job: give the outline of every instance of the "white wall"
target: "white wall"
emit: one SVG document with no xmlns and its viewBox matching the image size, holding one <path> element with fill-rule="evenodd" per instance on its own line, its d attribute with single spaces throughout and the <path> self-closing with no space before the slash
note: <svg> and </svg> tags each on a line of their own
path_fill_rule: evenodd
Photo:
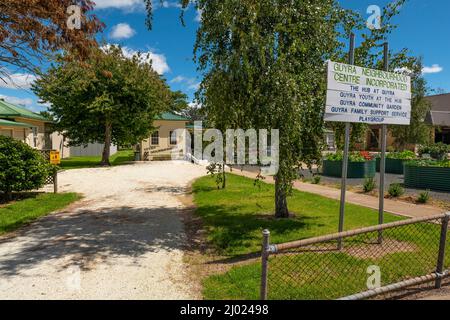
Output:
<svg viewBox="0 0 450 320">
<path fill-rule="evenodd" d="M 70 147 L 70 157 L 89 156 L 101 156 L 103 152 L 104 144 L 96 143 L 92 144 L 90 144 L 86 147 L 80 146 L 74 147 Z M 114 155 L 117 151 L 117 146 L 111 145 L 110 151 L 110 155 Z"/>
</svg>

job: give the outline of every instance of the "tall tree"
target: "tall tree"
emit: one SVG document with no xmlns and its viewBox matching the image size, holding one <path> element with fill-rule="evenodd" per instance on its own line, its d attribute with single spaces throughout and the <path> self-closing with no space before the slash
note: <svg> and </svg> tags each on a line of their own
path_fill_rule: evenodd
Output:
<svg viewBox="0 0 450 320">
<path fill-rule="evenodd" d="M 44 101 L 51 104 L 49 111 L 56 121 L 55 129 L 64 133 L 69 140 L 69 145 L 83 145 L 95 142 L 104 143 L 104 148 L 101 165 L 109 165 L 110 145 L 134 144 L 149 136 L 155 116 L 164 111 L 168 111 L 173 103 L 173 95 L 165 82 L 152 68 L 148 58 L 139 54 L 134 56 L 130 59 L 125 57 L 120 47 L 111 46 L 106 48 L 93 50 L 90 56 L 84 64 L 66 57 L 61 59 L 36 81 L 33 87 L 34 92 Z"/>
<path fill-rule="evenodd" d="M 210 120 L 217 126 L 228 126 L 232 128 L 279 129 L 279 168 L 275 178 L 275 215 L 282 218 L 289 217 L 287 197 L 291 190 L 293 181 L 296 177 L 296 166 L 303 162 L 310 165 L 319 158 L 323 137 L 323 111 L 326 73 L 324 63 L 340 47 L 338 26 L 348 18 L 347 12 L 343 11 L 334 0 L 315 1 L 311 0 L 262 0 L 258 1 L 244 0 L 227 0 L 223 1 L 199 0 L 197 4 L 202 13 L 202 22 L 197 34 L 196 51 L 200 69 L 204 74 L 204 79 L 200 87 L 199 98 Z"/>
<path fill-rule="evenodd" d="M 15 67 L 32 71 L 46 58 L 52 53 L 63 48 L 74 50 L 79 54 L 85 54 L 95 42 L 93 35 L 104 27 L 101 22 L 91 13 L 94 2 L 90 0 L 12 0 L 1 0 L 0 5 L 0 81 L 7 81 L 11 73 L 10 68 Z M 73 28 L 68 23 L 70 15 L 67 8 L 75 3 L 81 8 L 81 24 L 79 29 Z"/>
<path fill-rule="evenodd" d="M 406 149 L 408 145 L 422 144 L 426 144 L 430 142 L 430 126 L 425 121 L 426 116 L 432 106 L 430 104 L 425 98 L 427 94 L 427 88 L 426 81 L 422 74 L 423 65 L 420 59 L 413 58 L 409 58 L 405 56 L 401 56 L 396 60 L 392 61 L 392 63 L 402 68 L 404 73 L 411 76 L 412 89 L 411 112 L 411 122 L 409 126 L 391 126 L 389 129 L 395 140 L 395 145 L 397 149 L 402 151 Z"/>
<path fill-rule="evenodd" d="M 342 9 L 336 0 L 226 0 L 222 1 L 206 0 L 197 0 L 196 5 L 202 12 L 202 22 L 198 30 L 195 49 L 199 69 L 204 75 L 198 95 L 209 119 L 215 126 L 223 126 L 249 128 L 279 129 L 279 168 L 275 178 L 275 216 L 283 218 L 289 217 L 287 198 L 292 189 L 292 182 L 297 176 L 296 167 L 304 163 L 310 166 L 321 158 L 321 151 L 323 144 L 323 114 L 325 101 L 326 81 L 325 60 L 345 61 L 344 42 L 351 30 L 365 30 L 365 19 L 354 12 Z M 364 42 L 357 52 L 357 60 L 360 64 L 368 66 L 379 62 L 380 50 L 373 49 L 384 41 L 393 28 L 389 23 L 390 19 L 398 13 L 399 8 L 406 0 L 398 0 L 386 7 L 383 14 L 385 24 L 380 30 L 372 30 L 364 38 Z"/>
</svg>

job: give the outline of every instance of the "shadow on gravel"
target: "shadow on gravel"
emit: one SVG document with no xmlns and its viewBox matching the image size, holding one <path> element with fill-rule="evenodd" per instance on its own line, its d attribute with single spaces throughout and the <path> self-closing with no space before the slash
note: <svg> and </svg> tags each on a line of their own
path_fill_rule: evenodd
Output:
<svg viewBox="0 0 450 320">
<path fill-rule="evenodd" d="M 46 217 L 31 225 L 19 231 L 16 237 L 0 240 L 0 276 L 14 276 L 43 262 L 51 263 L 53 259 L 67 258 L 67 265 L 77 265 L 83 270 L 90 270 L 99 262 L 106 262 L 109 257 L 138 257 L 149 252 L 156 252 L 160 250 L 168 250 L 181 249 L 183 245 L 182 230 L 181 222 L 177 218 L 177 209 L 160 207 L 150 209 L 122 207 L 110 209 L 106 208 L 94 211 L 88 210 L 78 211 L 70 215 L 64 212 Z"/>
</svg>

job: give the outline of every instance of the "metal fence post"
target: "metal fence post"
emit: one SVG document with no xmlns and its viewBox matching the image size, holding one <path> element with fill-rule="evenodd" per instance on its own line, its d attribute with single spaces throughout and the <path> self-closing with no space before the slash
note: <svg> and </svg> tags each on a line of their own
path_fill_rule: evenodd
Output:
<svg viewBox="0 0 450 320">
<path fill-rule="evenodd" d="M 262 268 L 261 275 L 261 279 L 260 296 L 261 300 L 267 300 L 267 288 L 268 266 L 268 260 L 270 252 L 269 249 L 269 243 L 270 231 L 266 229 L 262 231 L 263 237 L 262 245 L 261 264 Z"/>
<path fill-rule="evenodd" d="M 442 285 L 442 277 L 444 269 L 445 254 L 447 235 L 450 217 L 450 212 L 448 212 L 442 220 L 441 229 L 440 240 L 438 258 L 436 271 L 437 277 L 435 283 L 435 287 L 436 289 L 440 289 Z"/>
<path fill-rule="evenodd" d="M 58 193 L 58 172 L 56 169 L 53 175 L 54 192 L 55 194 Z"/>
</svg>

